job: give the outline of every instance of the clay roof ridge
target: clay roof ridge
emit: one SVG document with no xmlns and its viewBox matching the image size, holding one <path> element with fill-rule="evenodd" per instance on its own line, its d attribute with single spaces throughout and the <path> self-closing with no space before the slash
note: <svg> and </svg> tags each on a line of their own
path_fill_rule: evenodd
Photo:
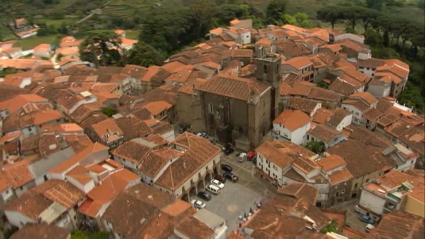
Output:
<svg viewBox="0 0 425 239">
<path fill-rule="evenodd" d="M 174 189 L 174 183 L 173 176 L 172 163 L 169 168 L 170 172 L 171 181 L 172 187 L 170 187 Z"/>
</svg>

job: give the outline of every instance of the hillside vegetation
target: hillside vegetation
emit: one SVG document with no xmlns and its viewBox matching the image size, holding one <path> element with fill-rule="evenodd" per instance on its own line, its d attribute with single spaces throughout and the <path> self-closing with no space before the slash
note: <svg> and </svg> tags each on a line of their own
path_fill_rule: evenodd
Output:
<svg viewBox="0 0 425 239">
<path fill-rule="evenodd" d="M 225 26 L 234 18 L 251 18 L 255 28 L 261 28 L 269 24 L 292 24 L 307 28 L 318 27 L 334 27 L 366 35 L 366 43 L 371 45 L 374 58 L 398 58 L 409 63 L 411 67 L 411 75 L 408 87 L 399 100 L 424 112 L 425 105 L 425 71 L 423 65 L 425 64 L 424 49 L 425 40 L 424 33 L 424 0 L 20 0 L 2 0 L 0 20 L 0 41 L 15 38 L 4 24 L 11 20 L 23 17 L 40 27 L 39 36 L 17 42 L 24 48 L 31 48 L 42 39 L 51 39 L 54 44 L 61 36 L 71 34 L 81 38 L 116 29 L 125 29 L 129 33 L 127 37 L 137 39 L 148 45 L 139 46 L 147 52 L 156 54 L 153 58 L 158 59 L 176 52 L 189 45 L 203 41 L 208 30 L 214 27 Z M 101 14 L 92 14 L 94 9 L 101 9 Z M 124 62 L 116 60 L 110 62 Z"/>
</svg>

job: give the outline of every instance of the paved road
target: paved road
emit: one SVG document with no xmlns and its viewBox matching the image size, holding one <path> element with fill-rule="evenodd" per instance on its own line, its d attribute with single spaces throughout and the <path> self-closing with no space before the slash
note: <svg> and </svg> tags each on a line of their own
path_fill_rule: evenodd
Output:
<svg viewBox="0 0 425 239">
<path fill-rule="evenodd" d="M 352 200 L 335 206 L 333 208 L 346 211 L 346 216 L 345 223 L 351 228 L 360 232 L 366 233 L 365 228 L 367 224 L 359 220 L 360 214 L 354 211 L 354 207 L 360 202 L 357 198 L 356 200 Z"/>
</svg>

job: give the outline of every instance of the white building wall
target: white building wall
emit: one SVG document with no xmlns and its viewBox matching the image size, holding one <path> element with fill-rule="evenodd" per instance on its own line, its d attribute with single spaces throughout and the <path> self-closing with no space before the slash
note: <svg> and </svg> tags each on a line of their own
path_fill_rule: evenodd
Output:
<svg viewBox="0 0 425 239">
<path fill-rule="evenodd" d="M 358 42 L 364 44 L 364 38 L 361 37 L 351 33 L 344 33 L 346 34 L 342 34 L 335 36 L 335 41 L 337 41 L 345 39 L 350 39 Z"/>
<path fill-rule="evenodd" d="M 336 127 L 336 131 L 337 130 L 341 132 L 345 126 L 346 127 L 349 126 L 352 122 L 353 115 L 351 114 L 347 116 L 340 122 L 340 124 Z"/>
<path fill-rule="evenodd" d="M 10 188 L 5 189 L 2 193 L 1 195 L 3 200 L 3 202 L 5 202 L 9 200 L 13 195 L 13 191 L 12 187 L 8 187 Z"/>
<path fill-rule="evenodd" d="M 242 45 L 250 44 L 251 42 L 251 32 L 249 31 L 244 32 L 240 33 L 241 41 Z"/>
<path fill-rule="evenodd" d="M 360 205 L 379 215 L 381 215 L 383 214 L 383 210 L 386 200 L 368 191 L 364 190 L 363 189 L 361 194 L 360 201 Z"/>
<path fill-rule="evenodd" d="M 375 68 L 365 67 L 361 67 L 359 68 L 358 69 L 358 70 L 369 77 L 373 77 L 376 71 L 376 69 Z"/>
<path fill-rule="evenodd" d="M 311 113 L 310 112 L 310 117 L 314 117 L 313 116 L 317 111 L 318 109 L 322 108 L 322 104 L 320 101 L 315 107 Z"/>
<path fill-rule="evenodd" d="M 362 113 L 360 110 L 353 106 L 348 104 L 342 104 L 342 106 L 341 107 L 352 113 L 352 123 L 358 125 L 360 125 L 363 120 Z"/>
<path fill-rule="evenodd" d="M 174 130 L 170 130 L 170 131 L 163 133 L 162 136 L 163 137 L 169 141 L 170 142 L 171 142 L 175 140 L 175 137 Z"/>
<path fill-rule="evenodd" d="M 136 169 L 136 168 L 138 164 L 138 163 L 128 160 L 122 158 L 117 156 L 113 155 L 114 160 L 120 163 L 121 164 L 122 164 L 126 167 L 132 169 Z"/>
<path fill-rule="evenodd" d="M 374 97 L 379 98 L 385 97 L 390 95 L 391 88 L 391 84 L 390 83 L 386 83 L 384 84 L 373 84 L 369 85 L 368 90 L 366 90 L 374 96 Z"/>
<path fill-rule="evenodd" d="M 8 222 L 12 225 L 19 228 L 28 223 L 36 223 L 36 220 L 34 220 L 16 211 L 12 211 L 6 210 L 4 212 Z"/>
<path fill-rule="evenodd" d="M 358 59 L 366 60 L 370 58 L 371 58 L 371 54 L 369 53 L 359 53 L 358 55 Z"/>
</svg>

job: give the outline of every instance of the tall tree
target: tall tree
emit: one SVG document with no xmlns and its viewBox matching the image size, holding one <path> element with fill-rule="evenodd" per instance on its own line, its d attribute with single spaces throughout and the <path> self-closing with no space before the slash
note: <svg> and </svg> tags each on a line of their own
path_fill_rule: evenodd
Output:
<svg viewBox="0 0 425 239">
<path fill-rule="evenodd" d="M 341 20 L 343 11 L 337 6 L 331 5 L 327 6 L 324 6 L 326 7 L 320 9 L 317 13 L 317 18 L 320 20 L 331 23 L 332 30 L 333 29 L 337 21 Z"/>
<path fill-rule="evenodd" d="M 80 52 L 81 59 L 87 61 L 94 63 L 97 66 L 104 66 L 113 65 L 117 64 L 120 60 L 120 54 L 118 50 L 121 41 L 116 34 L 110 31 L 103 31 L 90 34 L 81 44 L 79 48 Z"/>
<path fill-rule="evenodd" d="M 285 14 L 287 6 L 287 1 L 285 0 L 271 0 L 269 4 L 266 9 L 266 13 L 267 23 L 269 24 L 273 24 L 280 25 L 280 23 L 282 19 L 283 14 Z"/>
<path fill-rule="evenodd" d="M 203 29 L 207 29 L 209 30 L 211 26 L 213 18 L 217 11 L 217 7 L 212 3 L 208 0 L 198 0 L 193 3 L 189 5 L 189 13 L 191 18 L 195 24 L 196 30 L 195 36 L 198 38 L 200 37 Z"/>
<path fill-rule="evenodd" d="M 156 49 L 159 49 L 167 53 L 171 53 L 179 49 L 184 45 L 188 44 L 194 40 L 194 23 L 189 21 L 189 13 L 187 8 L 172 8 L 162 7 L 160 8 L 154 8 L 145 15 L 142 22 L 143 26 L 138 40 L 140 40 L 152 46 Z"/>
<path fill-rule="evenodd" d="M 165 58 L 163 54 L 159 52 L 151 46 L 143 42 L 137 42 L 129 52 L 127 58 L 127 64 L 139 65 L 147 67 L 151 65 L 162 65 L 162 64 L 165 59 Z"/>
<path fill-rule="evenodd" d="M 356 7 L 347 7 L 349 8 L 345 8 L 343 14 L 344 18 L 348 21 L 352 30 L 355 31 L 355 28 L 357 24 L 360 19 L 361 14 L 364 9 L 360 9 Z"/>
</svg>

